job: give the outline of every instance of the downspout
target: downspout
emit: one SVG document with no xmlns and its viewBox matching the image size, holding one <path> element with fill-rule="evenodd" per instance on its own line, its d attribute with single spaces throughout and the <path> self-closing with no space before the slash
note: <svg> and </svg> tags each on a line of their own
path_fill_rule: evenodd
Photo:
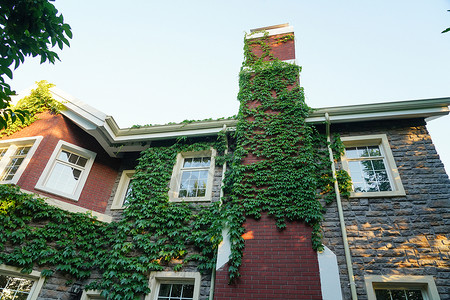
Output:
<svg viewBox="0 0 450 300">
<path fill-rule="evenodd" d="M 210 287 L 209 300 L 213 300 L 214 294 L 215 282 L 216 272 L 216 268 L 217 267 L 213 268 L 211 276 L 211 283 Z M 223 164 L 222 175 L 222 180 L 220 192 L 220 205 L 222 205 L 223 189 L 224 182 L 223 184 L 223 182 L 227 166 L 226 159 Z M 228 139 L 226 139 L 226 147 L 224 152 L 225 156 L 228 152 Z M 224 123 L 222 131 L 223 130 L 225 133 L 227 129 L 227 127 Z"/>
<path fill-rule="evenodd" d="M 331 124 L 329 114 L 325 112 L 326 126 L 326 131 L 328 146 L 329 156 L 332 166 L 332 173 L 334 180 L 334 186 L 336 195 L 336 199 L 338 211 L 341 230 L 343 240 L 345 256 L 350 285 L 352 297 L 353 300 L 357 300 L 356 284 L 355 284 L 352 266 L 352 262 L 351 255 L 348 242 L 345 222 L 343 212 L 342 204 L 337 179 L 333 154 L 331 147 L 330 126 Z"/>
</svg>

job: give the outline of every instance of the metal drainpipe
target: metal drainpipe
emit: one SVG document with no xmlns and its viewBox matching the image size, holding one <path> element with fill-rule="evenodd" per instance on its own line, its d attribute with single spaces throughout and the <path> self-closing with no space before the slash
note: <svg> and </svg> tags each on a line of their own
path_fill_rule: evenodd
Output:
<svg viewBox="0 0 450 300">
<path fill-rule="evenodd" d="M 212 271 L 211 280 L 210 291 L 209 296 L 209 300 L 213 300 L 215 283 L 216 272 L 216 268 L 215 267 Z M 220 203 L 222 206 L 223 188 L 223 182 L 226 170 L 227 165 L 226 161 L 224 161 L 222 173 L 222 180 L 220 194 Z M 224 154 L 227 154 L 228 152 L 228 140 L 226 140 L 226 148 L 224 152 Z M 227 129 L 227 127 L 224 123 L 222 131 L 223 130 L 225 133 Z"/>
<path fill-rule="evenodd" d="M 353 300 L 357 300 L 356 284 L 355 284 L 352 266 L 352 261 L 348 242 L 345 222 L 343 212 L 339 189 L 336 174 L 335 167 L 332 150 L 330 146 L 331 141 L 330 132 L 330 123 L 331 125 L 329 114 L 325 112 L 326 126 L 326 130 L 328 146 L 329 156 L 330 160 L 332 164 L 332 174 L 335 181 L 334 184 L 335 191 L 341 230 L 344 245 L 344 249 L 345 255 L 348 274 L 349 278 L 352 297 Z"/>
</svg>

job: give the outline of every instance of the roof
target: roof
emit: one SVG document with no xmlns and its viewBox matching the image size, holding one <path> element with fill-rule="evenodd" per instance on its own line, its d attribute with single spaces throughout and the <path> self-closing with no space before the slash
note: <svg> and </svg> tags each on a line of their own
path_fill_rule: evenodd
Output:
<svg viewBox="0 0 450 300">
<path fill-rule="evenodd" d="M 113 117 L 109 116 L 86 104 L 61 90 L 54 87 L 50 89 L 55 99 L 65 105 L 61 113 L 95 138 L 111 157 L 115 157 L 125 152 L 144 150 L 154 141 L 180 137 L 185 136 L 190 137 L 213 136 L 225 128 L 234 129 L 237 123 L 237 119 L 196 121 L 191 123 L 160 125 L 136 128 L 119 128 Z M 344 123 L 365 121 L 416 118 L 424 118 L 428 120 L 449 114 L 450 97 L 448 98 L 439 98 L 354 105 L 319 108 L 315 109 L 306 120 L 306 122 L 316 124 L 325 122 L 325 113 L 329 114 L 331 123 Z"/>
</svg>

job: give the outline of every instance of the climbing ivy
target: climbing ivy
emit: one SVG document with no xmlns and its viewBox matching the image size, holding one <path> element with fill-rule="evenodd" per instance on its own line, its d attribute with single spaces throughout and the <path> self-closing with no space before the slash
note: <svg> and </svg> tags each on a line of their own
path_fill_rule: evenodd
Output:
<svg viewBox="0 0 450 300">
<path fill-rule="evenodd" d="M 222 228 L 226 226 L 231 244 L 229 275 L 231 282 L 239 276 L 239 268 L 242 262 L 244 223 L 247 217 L 260 218 L 263 212 L 274 218 L 279 229 L 285 228 L 289 221 L 304 221 L 313 228 L 312 245 L 315 250 L 322 250 L 320 222 L 323 218 L 324 206 L 334 198 L 334 181 L 331 171 L 326 138 L 317 127 L 307 124 L 305 120 L 311 110 L 304 102 L 303 89 L 297 85 L 300 67 L 278 61 L 271 55 L 268 36 L 266 32 L 261 39 L 246 39 L 244 50 L 246 56 L 240 75 L 240 91 L 238 97 L 241 103 L 236 131 L 232 133 L 220 132 L 217 139 L 205 138 L 198 140 L 181 139 L 150 147 L 141 153 L 133 180 L 133 190 L 127 201 L 128 205 L 119 221 L 107 224 L 97 221 L 91 215 L 70 213 L 48 205 L 42 200 L 20 192 L 17 187 L 4 185 L 0 187 L 0 262 L 20 267 L 28 273 L 37 265 L 44 269 L 41 275 L 50 276 L 56 271 L 68 274 L 78 280 L 89 279 L 93 271 L 98 271 L 102 277 L 84 287 L 99 290 L 109 299 L 136 299 L 149 292 L 148 277 L 150 272 L 168 269 L 181 270 L 193 260 L 199 271 L 208 272 L 215 268 L 217 248 L 222 238 Z M 207 150 L 212 148 L 217 150 L 216 164 L 228 164 L 224 184 L 222 201 L 204 205 L 168 202 L 169 183 L 178 152 Z M 22 103 L 31 111 L 36 107 L 55 111 L 59 109 L 48 97 L 48 83 L 41 83 L 36 92 L 45 102 L 32 97 Z M 343 192 L 348 192 L 349 175 L 341 171 L 337 176 Z M 342 152 L 342 144 L 336 135 L 332 147 L 336 153 Z M 251 50 L 257 45 L 262 50 L 262 55 L 256 57 Z M 250 158 L 262 158 L 248 162 Z"/>
<path fill-rule="evenodd" d="M 13 110 L 28 112 L 23 114 L 27 117 L 23 117 L 21 114 L 14 115 L 13 113 L 7 120 L 7 128 L 0 131 L 0 137 L 8 136 L 30 125 L 39 118 L 36 114 L 46 111 L 57 114 L 62 108 L 62 104 L 53 98 L 49 89 L 55 85 L 43 80 L 36 83 L 37 87 L 31 91 L 30 95 L 23 98 L 13 107 Z M 15 116 L 20 119 L 21 122 L 15 122 Z"/>
<path fill-rule="evenodd" d="M 50 276 L 56 271 L 68 274 L 76 279 L 81 280 L 89 278 L 93 270 L 98 270 L 102 274 L 100 279 L 87 285 L 86 289 L 103 290 L 102 294 L 109 299 L 135 299 L 150 292 L 148 285 L 149 272 L 171 268 L 176 271 L 181 269 L 191 261 L 195 261 L 198 271 L 209 272 L 215 267 L 217 248 L 222 239 L 222 222 L 219 202 L 204 206 L 170 202 L 168 196 L 170 180 L 178 152 L 209 150 L 212 146 L 222 155 L 225 148 L 223 137 L 216 141 L 204 141 L 200 143 L 192 143 L 188 140 L 176 142 L 169 146 L 150 148 L 143 152 L 140 158 L 133 181 L 133 191 L 127 199 L 129 204 L 120 221 L 107 224 L 95 220 L 90 215 L 70 213 L 48 205 L 42 200 L 21 192 L 17 186 L 0 185 L 0 263 L 21 267 L 23 272 L 28 273 L 37 265 L 44 268 L 42 276 Z"/>
<path fill-rule="evenodd" d="M 305 103 L 303 90 L 298 84 L 301 67 L 283 62 L 273 57 L 270 44 L 289 41 L 293 36 L 270 41 L 266 31 L 261 38 L 252 39 L 247 36 L 244 41 L 244 53 L 245 57 L 240 74 L 240 89 L 238 97 L 240 107 L 235 135 L 236 145 L 230 168 L 225 175 L 225 201 L 227 208 L 225 212 L 231 245 L 231 255 L 229 263 L 229 277 L 231 282 L 240 276 L 238 271 L 242 261 L 244 242 L 242 235 L 244 231 L 243 224 L 248 217 L 259 219 L 264 212 L 276 220 L 276 225 L 280 230 L 287 226 L 287 221 L 304 221 L 312 227 L 312 245 L 315 250 L 322 250 L 322 234 L 320 224 L 323 218 L 324 206 L 320 199 L 328 203 L 334 199 L 334 180 L 332 176 L 326 138 L 317 128 L 306 123 L 306 119 L 311 110 Z M 343 145 L 336 135 L 332 147 L 336 152 L 337 158 L 343 150 Z M 348 178 L 341 172 L 339 177 L 343 180 L 340 185 L 347 194 Z"/>
</svg>

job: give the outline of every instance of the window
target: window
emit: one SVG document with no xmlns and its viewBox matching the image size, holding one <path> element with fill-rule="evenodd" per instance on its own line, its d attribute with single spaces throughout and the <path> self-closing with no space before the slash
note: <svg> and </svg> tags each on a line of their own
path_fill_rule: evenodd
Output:
<svg viewBox="0 0 450 300">
<path fill-rule="evenodd" d="M 174 168 L 170 186 L 169 197 L 171 201 L 210 201 L 212 196 L 212 187 L 214 172 L 214 166 L 215 162 L 214 158 L 215 154 L 215 150 L 208 150 L 208 151 L 181 153 L 179 153 L 177 157 L 177 162 Z"/>
<path fill-rule="evenodd" d="M 0 299 L 15 300 L 26 300 L 24 299 L 32 300 L 37 299 L 40 290 L 44 282 L 44 278 L 41 278 L 39 272 L 34 271 L 31 273 L 26 275 L 20 273 L 20 269 L 4 265 L 0 265 Z"/>
<path fill-rule="evenodd" d="M 438 300 L 440 299 L 432 276 L 410 276 L 394 275 L 384 276 L 366 275 L 364 278 L 368 296 L 368 300 Z"/>
<path fill-rule="evenodd" d="M 135 173 L 135 170 L 124 170 L 122 173 L 113 201 L 111 208 L 112 209 L 121 209 L 128 204 L 126 200 L 128 196 L 129 196 L 131 192 L 133 187 L 133 183 L 132 178 Z"/>
<path fill-rule="evenodd" d="M 392 196 L 401 196 L 405 194 L 391 150 L 388 143 L 387 137 L 384 133 L 383 135 L 360 136 L 354 137 L 343 137 L 341 138 L 345 146 L 345 154 L 342 159 L 343 167 L 350 175 L 352 179 L 353 188 L 352 197 L 369 197 Z"/>
<path fill-rule="evenodd" d="M 62 196 L 74 200 L 78 200 L 91 168 L 96 155 L 95 153 L 77 146 L 60 140 L 57 145 L 36 186 L 37 189 Z"/>
<path fill-rule="evenodd" d="M 152 272 L 150 276 L 150 284 L 151 294 L 145 300 L 197 300 L 199 299 L 201 275 L 197 272 Z"/>
<path fill-rule="evenodd" d="M 31 159 L 43 137 L 39 136 L 38 137 L 24 138 L 10 140 L 0 141 L 0 183 L 11 183 L 16 184 Z"/>
</svg>

